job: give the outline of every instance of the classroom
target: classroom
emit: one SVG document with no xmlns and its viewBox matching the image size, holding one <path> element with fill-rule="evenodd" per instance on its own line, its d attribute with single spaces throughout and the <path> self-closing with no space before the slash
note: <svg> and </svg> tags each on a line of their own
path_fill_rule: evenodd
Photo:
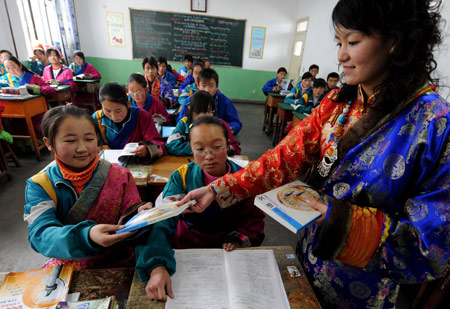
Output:
<svg viewBox="0 0 450 309">
<path fill-rule="evenodd" d="M 287 0 L 283 1 L 155 0 L 5 0 L 0 2 L 0 241 L 0 283 L 6 278 L 0 293 L 0 309 L 23 303 L 5 295 L 12 272 L 25 272 L 43 269 L 73 279 L 59 294 L 54 306 L 67 294 L 80 293 L 70 304 L 95 299 L 111 302 L 110 308 L 230 308 L 233 301 L 245 308 L 361 308 L 440 308 L 450 301 L 450 202 L 450 2 L 425 0 Z M 109 294 L 92 286 L 111 286 Z M 33 308 L 26 300 L 24 290 L 23 306 Z M 224 280 L 215 278 L 224 272 Z"/>
</svg>

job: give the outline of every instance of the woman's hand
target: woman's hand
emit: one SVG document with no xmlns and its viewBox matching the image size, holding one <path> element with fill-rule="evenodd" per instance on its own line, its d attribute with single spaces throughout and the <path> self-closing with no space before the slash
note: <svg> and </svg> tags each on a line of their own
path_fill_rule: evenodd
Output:
<svg viewBox="0 0 450 309">
<path fill-rule="evenodd" d="M 147 146 L 143 145 L 139 145 L 135 150 L 131 151 L 132 154 L 133 152 L 136 156 L 141 157 L 146 157 L 148 154 L 148 150 Z"/>
<path fill-rule="evenodd" d="M 99 245 L 104 247 L 108 247 L 116 243 L 125 239 L 135 233 L 133 232 L 129 232 L 118 234 L 115 233 L 116 231 L 125 227 L 126 226 L 120 225 L 102 224 L 98 224 L 94 226 L 89 230 L 89 238 L 94 242 Z"/>
<path fill-rule="evenodd" d="M 215 197 L 214 193 L 211 190 L 208 186 L 205 186 L 189 192 L 183 199 L 178 202 L 177 201 L 177 206 L 179 206 L 188 202 L 194 199 L 196 200 L 196 204 L 192 206 L 185 211 L 185 213 L 189 213 L 194 212 L 200 213 L 202 212 L 211 204 Z"/>
<path fill-rule="evenodd" d="M 164 266 L 160 266 L 155 268 L 151 271 L 150 278 L 146 286 L 145 290 L 148 297 L 152 300 L 158 300 L 167 301 L 167 295 L 172 298 L 174 298 L 174 295 L 172 289 L 170 276 Z"/>
<path fill-rule="evenodd" d="M 237 246 L 233 243 L 223 243 L 222 246 L 224 250 L 229 251 L 233 251 L 236 247 Z"/>
<path fill-rule="evenodd" d="M 307 200 L 306 202 L 313 208 L 323 214 L 313 223 L 319 226 L 323 223 L 324 219 L 328 209 L 328 205 L 317 201 L 311 200 Z"/>
</svg>

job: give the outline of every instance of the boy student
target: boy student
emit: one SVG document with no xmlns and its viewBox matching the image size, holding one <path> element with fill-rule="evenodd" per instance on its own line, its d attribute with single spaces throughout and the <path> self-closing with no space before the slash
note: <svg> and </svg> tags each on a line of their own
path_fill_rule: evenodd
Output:
<svg viewBox="0 0 450 309">
<path fill-rule="evenodd" d="M 242 123 L 240 121 L 238 113 L 236 109 L 229 98 L 228 98 L 218 90 L 219 79 L 217 74 L 215 70 L 211 69 L 205 69 L 200 72 L 198 78 L 199 90 L 203 90 L 208 92 L 213 97 L 215 102 L 215 106 L 216 116 L 226 121 L 231 128 L 234 135 L 238 134 L 242 127 Z M 186 101 L 176 119 L 178 121 L 187 115 L 190 98 L 190 96 Z"/>
<path fill-rule="evenodd" d="M 170 84 L 172 88 L 175 88 L 176 84 L 176 79 L 175 75 L 167 70 L 167 59 L 164 57 L 160 56 L 158 59 L 158 74 L 162 79 L 166 80 Z"/>
<path fill-rule="evenodd" d="M 282 67 L 280 67 L 277 71 L 277 77 L 270 80 L 266 82 L 262 89 L 263 93 L 267 96 L 268 92 L 280 92 L 281 88 L 281 83 L 283 79 L 285 79 L 287 72 L 286 68 Z M 288 88 L 292 88 L 292 84 L 290 84 Z"/>
<path fill-rule="evenodd" d="M 327 84 L 325 88 L 325 93 L 327 93 L 332 90 L 334 89 L 338 89 L 337 85 L 340 79 L 340 78 L 339 74 L 335 72 L 332 72 L 328 74 L 327 79 Z"/>
<path fill-rule="evenodd" d="M 145 78 L 147 82 L 147 92 L 153 96 L 162 100 L 166 107 L 171 107 L 178 103 L 174 95 L 171 87 L 169 83 L 165 80 L 158 76 L 158 65 L 156 59 L 153 57 L 145 57 L 142 62 L 142 67 L 145 74 Z"/>
<path fill-rule="evenodd" d="M 312 91 L 311 85 L 312 83 L 312 76 L 310 72 L 305 72 L 302 76 L 301 80 L 296 86 L 292 88 L 285 98 L 284 103 L 293 104 L 297 104 L 298 100 L 304 93 Z"/>
<path fill-rule="evenodd" d="M 210 62 L 209 58 L 203 58 L 203 61 L 205 65 L 205 68 L 211 68 L 211 60 Z"/>
<path fill-rule="evenodd" d="M 178 103 L 182 105 L 186 102 L 187 98 L 191 96 L 198 91 L 198 76 L 200 72 L 204 69 L 204 63 L 201 61 L 196 61 L 193 66 L 193 70 L 191 75 L 189 76 L 193 76 L 194 82 L 184 88 L 181 94 L 178 98 Z"/>
<path fill-rule="evenodd" d="M 34 56 L 30 58 L 30 66 L 32 71 L 37 74 L 41 76 L 43 75 L 43 71 L 45 67 L 49 64 L 44 48 L 42 44 L 37 44 L 37 45 L 33 47 L 33 52 Z"/>
<path fill-rule="evenodd" d="M 319 66 L 315 64 L 312 64 L 309 68 L 309 72 L 310 72 L 312 76 L 312 80 L 314 81 L 315 80 L 317 75 L 319 72 Z"/>
<path fill-rule="evenodd" d="M 295 111 L 302 113 L 310 114 L 320 103 L 325 96 L 325 92 L 324 92 L 326 84 L 325 80 L 319 77 L 314 83 L 311 91 L 306 92 L 292 103 L 290 103 L 294 107 Z"/>
<path fill-rule="evenodd" d="M 4 58 L 7 57 L 13 56 L 12 53 L 7 50 L 0 50 L 0 76 L 7 74 L 6 68 L 5 67 L 3 61 Z"/>
<path fill-rule="evenodd" d="M 181 94 L 185 88 L 195 82 L 194 78 L 192 73 L 186 76 L 185 80 L 180 86 L 178 89 L 179 94 Z M 199 58 L 195 61 L 194 65 L 195 67 L 195 63 L 203 63 L 203 68 L 207 68 L 204 60 Z"/>
<path fill-rule="evenodd" d="M 186 77 L 188 74 L 192 73 L 192 66 L 194 61 L 192 56 L 190 55 L 185 55 L 184 58 L 184 66 L 179 69 L 178 72 L 180 74 L 184 77 Z"/>
</svg>

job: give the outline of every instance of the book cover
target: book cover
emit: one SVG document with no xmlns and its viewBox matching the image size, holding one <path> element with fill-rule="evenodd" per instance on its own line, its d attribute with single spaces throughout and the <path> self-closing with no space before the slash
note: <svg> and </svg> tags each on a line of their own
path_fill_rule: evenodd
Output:
<svg viewBox="0 0 450 309">
<path fill-rule="evenodd" d="M 176 127 L 174 126 L 166 126 L 162 127 L 162 137 L 165 138 L 169 137 L 172 133 Z"/>
<path fill-rule="evenodd" d="M 0 302 L 2 305 L 1 309 L 26 308 L 55 308 L 58 303 L 65 299 L 68 291 L 74 269 L 72 265 L 56 266 L 32 270 L 25 272 L 12 272 L 7 274 L 0 288 Z"/>
<path fill-rule="evenodd" d="M 101 299 L 90 300 L 80 301 L 63 301 L 58 304 L 56 308 L 57 309 L 110 309 L 114 308 L 114 298 L 115 297 L 112 296 Z"/>
<path fill-rule="evenodd" d="M 267 214 L 294 233 L 297 233 L 321 216 L 320 212 L 310 207 L 305 201 L 308 200 L 314 200 L 323 202 L 322 195 L 303 182 L 297 180 L 291 183 L 285 185 L 278 188 L 256 196 L 255 201 L 255 205 Z"/>
<path fill-rule="evenodd" d="M 124 224 L 125 228 L 122 229 L 115 232 L 118 234 L 133 231 L 147 226 L 166 219 L 179 215 L 190 206 L 195 204 L 197 202 L 195 200 L 191 200 L 191 201 L 185 204 L 178 206 L 174 203 L 168 203 L 161 206 L 148 209 L 142 211 L 137 214 Z"/>
</svg>

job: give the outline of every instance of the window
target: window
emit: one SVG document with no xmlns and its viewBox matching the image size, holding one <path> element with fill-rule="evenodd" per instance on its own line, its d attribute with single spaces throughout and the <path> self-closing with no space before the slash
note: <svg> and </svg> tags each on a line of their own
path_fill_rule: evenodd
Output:
<svg viewBox="0 0 450 309">
<path fill-rule="evenodd" d="M 293 55 L 296 56 L 301 56 L 303 41 L 297 41 L 296 43 L 295 41 L 294 51 Z"/>
<path fill-rule="evenodd" d="M 303 22 L 299 22 L 297 25 L 297 32 L 303 32 L 307 30 L 308 21 L 301 21 Z"/>
</svg>

